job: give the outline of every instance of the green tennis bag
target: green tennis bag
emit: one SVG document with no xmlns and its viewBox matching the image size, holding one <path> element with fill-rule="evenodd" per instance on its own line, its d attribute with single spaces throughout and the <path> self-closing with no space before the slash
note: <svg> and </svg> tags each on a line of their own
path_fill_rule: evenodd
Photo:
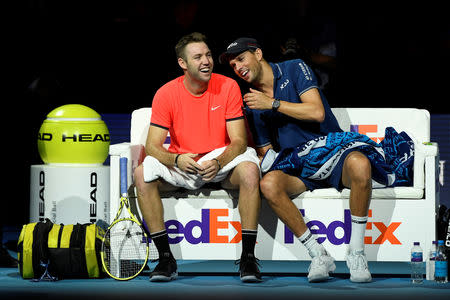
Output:
<svg viewBox="0 0 450 300">
<path fill-rule="evenodd" d="M 18 242 L 18 251 L 19 269 L 21 276 L 25 279 L 38 279 L 46 272 L 50 275 L 59 279 L 68 278 L 99 278 L 104 276 L 100 255 L 102 240 L 104 233 L 103 229 L 94 224 L 78 224 L 74 225 L 54 224 L 48 219 L 43 222 L 31 223 L 24 225 L 21 231 Z"/>
</svg>

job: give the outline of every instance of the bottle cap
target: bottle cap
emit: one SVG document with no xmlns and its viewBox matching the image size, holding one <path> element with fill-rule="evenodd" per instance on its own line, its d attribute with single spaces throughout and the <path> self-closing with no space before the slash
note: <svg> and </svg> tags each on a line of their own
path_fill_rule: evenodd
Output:
<svg viewBox="0 0 450 300">
<path fill-rule="evenodd" d="M 414 242 L 414 246 L 420 245 L 420 242 Z"/>
<path fill-rule="evenodd" d="M 437 241 L 432 241 L 432 244 L 437 244 L 439 242 Z"/>
<path fill-rule="evenodd" d="M 438 243 L 438 245 L 444 245 L 444 241 L 443 240 L 439 240 Z"/>
</svg>

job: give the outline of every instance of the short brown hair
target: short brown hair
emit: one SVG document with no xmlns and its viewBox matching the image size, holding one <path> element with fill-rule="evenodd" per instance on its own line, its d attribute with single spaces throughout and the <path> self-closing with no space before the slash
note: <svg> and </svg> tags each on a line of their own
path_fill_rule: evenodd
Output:
<svg viewBox="0 0 450 300">
<path fill-rule="evenodd" d="M 198 42 L 202 42 L 206 43 L 206 36 L 203 34 L 198 32 L 194 32 L 189 34 L 182 37 L 178 42 L 175 47 L 175 53 L 176 51 L 177 58 L 181 58 L 185 60 L 186 60 L 185 51 L 184 53 L 185 48 L 188 44 Z"/>
</svg>

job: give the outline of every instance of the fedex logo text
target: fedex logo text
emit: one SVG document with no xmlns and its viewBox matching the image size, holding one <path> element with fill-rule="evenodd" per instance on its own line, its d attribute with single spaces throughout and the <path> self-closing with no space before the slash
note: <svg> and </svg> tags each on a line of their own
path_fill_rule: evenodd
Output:
<svg viewBox="0 0 450 300">
<path fill-rule="evenodd" d="M 375 135 L 378 131 L 378 125 L 374 124 L 366 125 L 352 125 L 354 124 L 350 125 L 350 131 L 352 132 L 356 132 L 365 135 L 369 136 L 370 138 L 371 139 L 377 143 L 379 143 L 385 138 L 383 137 L 370 137 L 369 134 L 372 133 L 372 134 L 375 133 Z"/>
<path fill-rule="evenodd" d="M 242 232 L 241 223 L 238 221 L 225 220 L 229 215 L 229 209 L 202 209 L 200 220 L 192 220 L 184 224 L 176 220 L 167 220 L 165 224 L 170 244 L 177 244 L 184 240 L 190 244 L 209 243 L 239 243 L 242 239 Z M 306 224 L 313 234 L 318 235 L 318 242 L 322 243 L 327 239 L 333 245 L 349 244 L 351 233 L 351 214 L 349 208 L 344 211 L 344 221 L 336 220 L 327 225 L 318 220 L 311 220 Z M 364 240 L 365 244 L 384 244 L 387 240 L 393 245 L 401 245 L 400 240 L 396 237 L 395 232 L 402 222 L 392 222 L 388 224 L 370 221 L 372 217 L 372 210 L 369 210 L 369 220 L 366 226 L 366 233 L 372 233 L 378 236 L 375 239 L 371 236 L 365 236 Z M 284 244 L 292 244 L 294 241 L 294 235 L 285 225 L 284 232 Z M 228 230 L 233 229 L 237 232 L 233 235 L 220 233 L 220 230 Z M 305 216 L 305 209 L 299 209 L 303 216 Z"/>
<path fill-rule="evenodd" d="M 191 220 L 184 225 L 180 222 L 176 220 L 169 220 L 165 222 L 166 229 L 169 236 L 169 243 L 174 244 L 180 243 L 184 238 L 189 244 L 208 243 L 238 243 L 242 240 L 241 225 L 240 221 L 229 221 L 219 220 L 219 217 L 228 217 L 229 213 L 229 209 L 201 209 L 201 220 Z M 219 235 L 219 229 L 228 229 L 230 225 L 238 232 L 231 238 L 226 235 Z M 197 235 L 193 233 L 197 231 Z"/>
<path fill-rule="evenodd" d="M 351 214 L 349 208 L 344 211 L 344 222 L 336 220 L 332 222 L 327 226 L 322 222 L 318 220 L 312 220 L 306 223 L 312 233 L 319 236 L 317 240 L 319 243 L 323 243 L 327 238 L 330 243 L 336 245 L 349 244 L 351 233 Z M 366 232 L 373 229 L 374 225 L 380 233 L 378 237 L 373 241 L 372 236 L 365 236 L 364 240 L 365 244 L 382 244 L 388 240 L 393 245 L 400 245 L 402 244 L 399 239 L 395 236 L 394 232 L 401 224 L 401 222 L 393 222 L 387 225 L 382 222 L 367 222 L 366 228 Z M 294 234 L 285 225 L 284 240 L 285 244 L 290 244 L 294 242 Z M 343 235 L 339 237 L 336 233 L 338 228 L 341 228 Z M 305 216 L 305 209 L 299 209 L 303 216 Z M 369 210 L 369 218 L 372 218 L 372 210 Z"/>
</svg>

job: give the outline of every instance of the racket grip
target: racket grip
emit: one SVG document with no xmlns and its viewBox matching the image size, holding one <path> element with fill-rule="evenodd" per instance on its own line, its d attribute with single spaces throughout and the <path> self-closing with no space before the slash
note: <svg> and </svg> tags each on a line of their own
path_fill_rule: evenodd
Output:
<svg viewBox="0 0 450 300">
<path fill-rule="evenodd" d="M 120 191 L 122 196 L 127 195 L 127 190 L 128 186 L 127 181 L 127 161 L 128 161 L 127 157 L 121 157 L 120 160 Z"/>
</svg>

